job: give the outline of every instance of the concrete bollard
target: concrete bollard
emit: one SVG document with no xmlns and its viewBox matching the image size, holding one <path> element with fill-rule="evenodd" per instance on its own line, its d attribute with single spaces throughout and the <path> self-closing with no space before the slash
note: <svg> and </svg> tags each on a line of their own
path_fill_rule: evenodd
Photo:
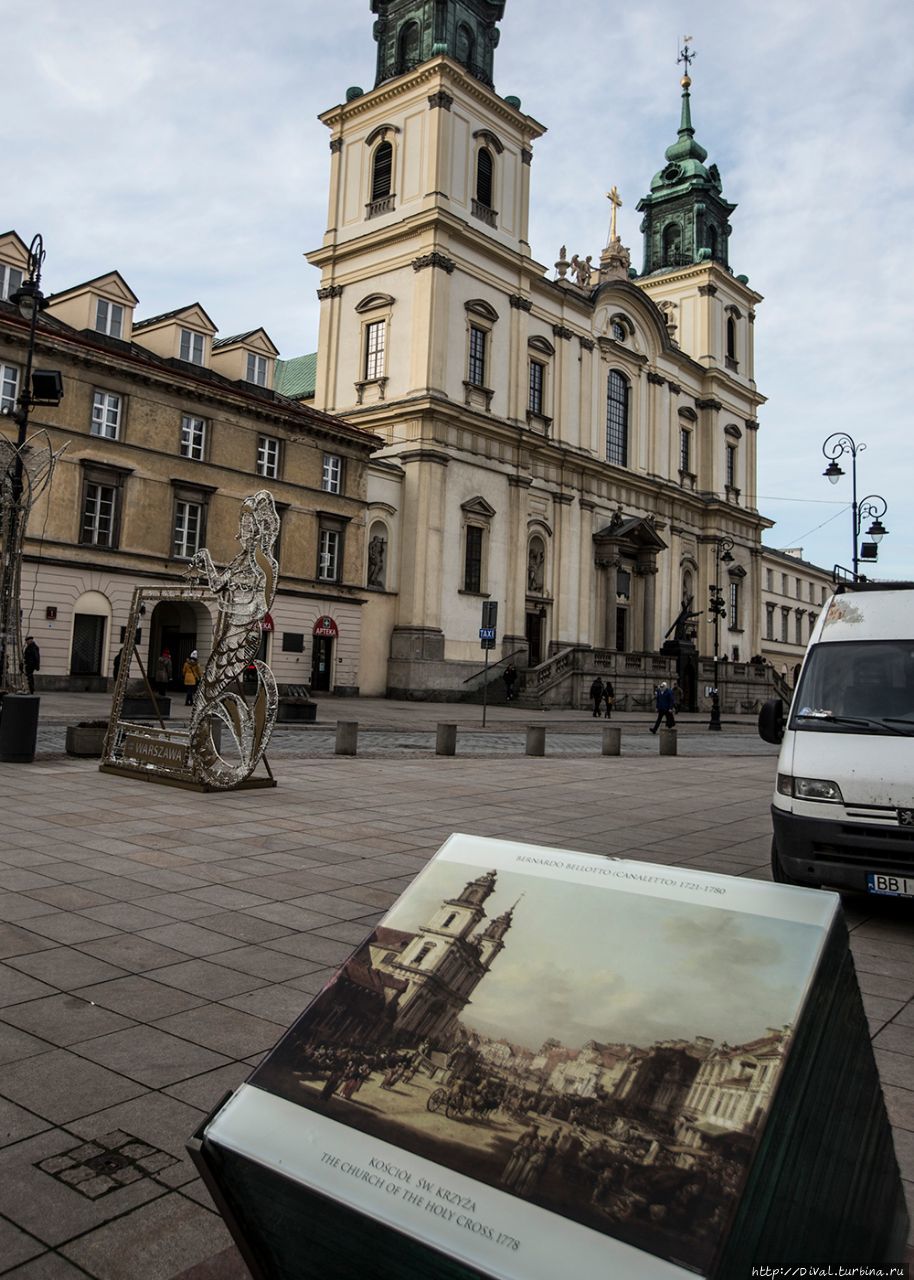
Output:
<svg viewBox="0 0 914 1280">
<path fill-rule="evenodd" d="M 677 733 L 676 729 L 661 728 L 659 732 L 659 754 L 662 756 L 677 756 Z"/>
<path fill-rule="evenodd" d="M 605 756 L 617 756 L 621 755 L 621 728 L 617 726 L 604 727 L 602 734 L 602 754 Z"/>
<path fill-rule="evenodd" d="M 436 742 L 436 754 L 444 756 L 454 756 L 456 751 L 457 724 L 439 723 L 437 727 Z"/>
<path fill-rule="evenodd" d="M 529 725 L 526 731 L 526 755 L 531 756 L 545 756 L 545 743 L 546 731 L 544 726 L 536 725 Z"/>
<path fill-rule="evenodd" d="M 337 721 L 335 753 L 339 755 L 355 756 L 357 752 L 358 730 L 358 722 Z"/>
</svg>

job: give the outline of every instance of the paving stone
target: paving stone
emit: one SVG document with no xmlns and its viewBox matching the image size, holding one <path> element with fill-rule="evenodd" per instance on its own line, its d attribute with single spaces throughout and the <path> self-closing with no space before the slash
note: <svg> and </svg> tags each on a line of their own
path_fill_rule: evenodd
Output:
<svg viewBox="0 0 914 1280">
<path fill-rule="evenodd" d="M 217 1000 L 265 985 L 264 980 L 222 966 L 202 959 L 197 959 L 155 970 L 155 980 L 210 1000 Z"/>
<path fill-rule="evenodd" d="M 5 963 L 24 974 L 64 991 L 125 975 L 122 970 L 75 949 L 61 946 L 50 950 L 23 956 L 10 957 Z"/>
<path fill-rule="evenodd" d="M 275 985 L 237 996 L 225 998 L 221 1003 L 226 1006 L 244 1011 L 265 1018 L 281 1027 L 288 1028 L 303 1011 L 309 1002 L 308 994 L 297 989 L 281 985 Z"/>
<path fill-rule="evenodd" d="M 77 949 L 112 964 L 119 969 L 140 973 L 185 960 L 183 953 L 137 935 L 127 934 L 118 934 L 111 937 L 80 944 Z"/>
<path fill-rule="evenodd" d="M 156 1089 L 225 1064 L 225 1057 L 186 1039 L 180 1039 L 157 1027 L 135 1026 L 127 1030 L 97 1037 L 73 1046 L 73 1051 L 130 1079 Z M 194 1018 L 196 1013 L 191 1012 L 177 1017 Z"/>
<path fill-rule="evenodd" d="M 63 1254 L 101 1280 L 123 1280 L 128 1276 L 141 1276 L 146 1280 L 170 1280 L 182 1271 L 230 1247 L 231 1239 L 220 1218 L 178 1193 L 173 1192 L 62 1248 Z"/>
<path fill-rule="evenodd" d="M 204 1002 L 202 998 L 139 975 L 132 974 L 125 977 L 80 989 L 76 994 L 105 1008 L 113 1010 L 125 1017 L 149 1023 L 163 1017 L 197 1007 Z"/>
<path fill-rule="evenodd" d="M 114 1191 L 98 1200 L 92 1200 L 79 1191 L 37 1167 L 44 1160 L 67 1151 L 79 1144 L 72 1134 L 52 1129 L 0 1151 L 0 1215 L 49 1246 L 55 1246 L 118 1216 L 132 1208 L 162 1195 L 162 1188 L 151 1178 Z"/>
<path fill-rule="evenodd" d="M 0 1218 L 0 1264 L 4 1269 L 13 1267 L 39 1255 L 44 1251 L 45 1246 L 10 1223 Z"/>
<path fill-rule="evenodd" d="M 29 1110 L 58 1124 L 64 1124 L 78 1117 L 143 1093 L 144 1089 L 137 1084 L 63 1049 L 59 1049 L 44 1054 L 31 1056 L 19 1062 L 6 1064 L 3 1069 L 2 1090 L 5 1096 Z"/>
<path fill-rule="evenodd" d="M 285 1028 L 274 1023 L 237 1009 L 232 1009 L 220 1004 L 211 1004 L 196 1009 L 159 1020 L 156 1024 L 158 1028 L 234 1058 L 239 1059 L 271 1047 L 276 1043 Z"/>
<path fill-rule="evenodd" d="M 0 1097 L 0 1147 L 5 1147 L 49 1128 L 48 1122 Z M 3 1255 L 0 1251 L 0 1261 Z"/>
<path fill-rule="evenodd" d="M 26 1001 L 56 994 L 56 988 L 9 967 L 8 961 L 0 964 L 0 1009 Z"/>
<path fill-rule="evenodd" d="M 13 1062 L 48 1051 L 54 1047 L 45 1040 L 30 1035 L 8 1023 L 2 1016 L 6 1010 L 0 1010 L 0 1065 L 9 1062 Z"/>
<path fill-rule="evenodd" d="M 85 1272 L 73 1266 L 56 1253 L 46 1252 L 33 1261 L 4 1274 L 4 1280 L 84 1280 Z"/>
<path fill-rule="evenodd" d="M 64 1046 L 99 1035 L 136 1025 L 126 1018 L 92 1003 L 91 998 L 84 998 L 71 993 L 62 993 L 4 1009 L 3 1016 L 5 1021 L 27 1032 L 40 1035 L 55 1045 Z"/>
<path fill-rule="evenodd" d="M 198 1108 L 205 1114 L 209 1114 L 222 1100 L 227 1094 L 232 1092 L 250 1076 L 251 1068 L 244 1062 L 234 1062 L 215 1070 L 166 1087 L 163 1091 L 170 1096 Z"/>
<path fill-rule="evenodd" d="M 53 947 L 55 943 L 27 928 L 5 923 L 0 923 L 0 960 L 7 957 L 46 949 Z"/>
<path fill-rule="evenodd" d="M 315 962 L 277 952 L 266 947 L 248 946 L 221 953 L 217 958 L 220 965 L 278 983 L 311 972 L 315 966 Z"/>
<path fill-rule="evenodd" d="M 259 943 L 289 934 L 287 927 L 259 919 L 248 915 L 242 911 L 234 911 L 206 917 L 206 928 L 244 942 Z"/>
</svg>

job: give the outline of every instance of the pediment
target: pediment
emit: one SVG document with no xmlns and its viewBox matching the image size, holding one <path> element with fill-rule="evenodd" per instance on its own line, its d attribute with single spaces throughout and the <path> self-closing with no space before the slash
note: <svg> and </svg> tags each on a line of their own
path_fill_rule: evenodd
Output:
<svg viewBox="0 0 914 1280">
<path fill-rule="evenodd" d="M 137 305 L 138 299 L 119 272 L 114 270 L 51 295 L 50 302 L 57 303 L 75 298 L 87 293 L 119 304 L 129 309 Z"/>
<path fill-rule="evenodd" d="M 610 523 L 593 535 L 593 542 L 599 545 L 623 545 L 632 550 L 659 552 L 666 549 L 667 545 L 658 532 L 655 525 L 648 517 L 626 516 L 619 511 L 613 517 Z"/>
<path fill-rule="evenodd" d="M 363 313 L 368 311 L 392 306 L 395 302 L 394 296 L 384 293 L 373 293 L 361 300 L 355 307 L 356 313 Z"/>
<path fill-rule="evenodd" d="M 555 355 L 555 349 L 552 343 L 547 339 L 540 335 L 534 335 L 528 339 L 528 348 L 535 351 L 551 356 Z"/>
<path fill-rule="evenodd" d="M 473 515 L 490 519 L 496 514 L 495 508 L 490 505 L 483 496 L 477 496 L 461 504 L 461 510 L 468 515 Z"/>
<path fill-rule="evenodd" d="M 465 307 L 466 311 L 480 316 L 492 322 L 498 321 L 498 313 L 490 303 L 483 299 L 473 299 L 465 302 Z"/>
</svg>

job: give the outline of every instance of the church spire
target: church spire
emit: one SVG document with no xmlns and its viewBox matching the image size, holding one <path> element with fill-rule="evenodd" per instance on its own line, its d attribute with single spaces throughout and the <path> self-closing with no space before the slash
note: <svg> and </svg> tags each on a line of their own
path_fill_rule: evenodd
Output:
<svg viewBox="0 0 914 1280">
<path fill-rule="evenodd" d="M 500 38 L 497 24 L 503 16 L 506 0 L 371 0 L 371 10 L 378 16 L 374 26 L 374 37 L 378 44 L 377 85 L 409 71 L 434 57 L 445 54 L 462 65 L 476 78 L 492 88 L 494 52 Z"/>
<path fill-rule="evenodd" d="M 686 37 L 678 61 L 685 63 L 686 72 L 681 79 L 681 113 L 677 140 L 665 150 L 666 165 L 652 178 L 651 191 L 636 206 L 645 215 L 641 225 L 644 236 L 644 263 L 642 276 L 671 270 L 713 259 L 729 270 L 728 252 L 729 216 L 737 208 L 723 197 L 720 175 L 716 165 L 706 166 L 707 151 L 696 139 L 692 120 L 690 64 L 696 55 L 690 48 L 691 37 Z"/>
</svg>

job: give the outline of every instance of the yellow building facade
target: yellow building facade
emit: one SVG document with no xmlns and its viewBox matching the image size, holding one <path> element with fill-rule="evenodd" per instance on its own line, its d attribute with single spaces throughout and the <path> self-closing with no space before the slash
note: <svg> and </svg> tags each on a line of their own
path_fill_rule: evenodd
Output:
<svg viewBox="0 0 914 1280">
<path fill-rule="evenodd" d="M 273 392 L 276 349 L 263 328 L 222 339 L 199 303 L 144 320 L 135 318 L 136 297 L 118 272 L 51 294 L 37 327 L 35 367 L 58 369 L 65 391 L 59 407 L 32 409 L 29 434 L 44 432 L 59 457 L 51 486 L 32 510 L 25 548 L 21 599 L 23 635 L 34 634 L 42 653 L 37 688 L 107 688 L 135 586 L 174 585 L 199 547 L 207 546 L 218 564 L 233 559 L 241 499 L 262 487 L 272 491 L 282 522 L 278 551 L 280 584 L 261 650 L 280 682 L 351 694 L 358 690 L 364 600 L 367 461 L 378 441 L 364 430 Z M 21 391 L 29 325 L 8 300 L 27 272 L 28 251 L 15 231 L 0 237 L 0 370 L 2 378 L 0 429 L 13 438 L 12 414 Z M 205 662 L 212 633 L 212 617 L 203 604 L 159 604 L 143 619 L 138 652 L 153 675 L 162 649 L 169 648 L 176 688 L 184 659 L 195 648 Z"/>
</svg>

